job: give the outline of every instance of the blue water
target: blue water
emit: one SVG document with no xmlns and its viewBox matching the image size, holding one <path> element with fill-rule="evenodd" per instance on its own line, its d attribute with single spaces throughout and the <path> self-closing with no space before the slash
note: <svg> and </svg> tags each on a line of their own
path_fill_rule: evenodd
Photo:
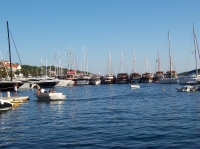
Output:
<svg viewBox="0 0 200 149">
<path fill-rule="evenodd" d="M 18 93 L 19 96 L 29 95 L 30 100 L 24 103 L 20 106 L 6 112 L 0 112 L 0 148 L 76 148 L 152 148 L 200 148 L 200 92 L 177 92 L 175 88 L 179 85 L 144 84 L 141 84 L 141 89 L 131 89 L 129 84 L 114 85 L 82 86 L 78 86 L 63 88 L 56 88 L 56 92 L 62 92 L 67 95 L 67 101 L 47 102 L 37 102 L 34 96 L 35 90 L 23 90 Z"/>
</svg>

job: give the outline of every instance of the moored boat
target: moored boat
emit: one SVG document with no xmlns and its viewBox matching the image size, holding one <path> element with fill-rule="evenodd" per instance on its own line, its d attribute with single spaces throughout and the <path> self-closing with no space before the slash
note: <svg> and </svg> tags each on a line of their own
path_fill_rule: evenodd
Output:
<svg viewBox="0 0 200 149">
<path fill-rule="evenodd" d="M 81 75 L 77 77 L 75 81 L 76 83 L 74 84 L 79 85 L 89 85 L 90 84 L 91 76 L 89 75 Z"/>
<path fill-rule="evenodd" d="M 164 71 L 157 71 L 154 75 L 153 80 L 155 81 L 153 82 L 157 82 L 161 79 L 164 78 Z"/>
<path fill-rule="evenodd" d="M 172 61 L 171 50 L 170 39 L 170 35 L 168 30 L 168 35 L 169 49 L 169 62 L 170 70 L 168 71 L 164 74 L 164 78 L 161 78 L 159 81 L 159 83 L 164 84 L 177 84 L 178 82 L 178 75 L 176 71 L 177 70 L 172 70 Z"/>
<path fill-rule="evenodd" d="M 134 82 L 140 83 L 141 81 L 141 75 L 138 71 L 137 73 L 136 67 L 137 69 L 136 59 L 135 52 L 134 50 L 133 62 L 133 66 L 132 70 L 130 74 L 130 83 L 136 83 Z"/>
<path fill-rule="evenodd" d="M 13 106 L 14 105 L 10 102 L 6 100 L 0 99 L 0 110 L 7 110 L 12 108 Z"/>
<path fill-rule="evenodd" d="M 59 79 L 57 79 L 49 77 L 42 77 L 38 78 L 27 78 L 27 83 L 31 84 L 30 85 L 30 88 L 33 88 L 37 83 L 40 87 L 45 88 L 51 88 L 58 84 L 59 83 Z"/>
<path fill-rule="evenodd" d="M 150 66 L 148 60 L 148 56 L 149 55 L 145 54 L 145 71 L 142 75 L 141 79 L 141 83 L 152 83 L 153 81 L 153 76 L 152 71 L 151 73 L 148 69 Z"/>
<path fill-rule="evenodd" d="M 161 71 L 160 68 L 160 61 L 159 50 L 158 53 L 158 57 L 156 61 L 157 63 L 157 69 L 156 73 L 155 73 L 153 78 L 154 82 L 158 82 L 160 79 L 164 78 L 164 71 Z"/>
<path fill-rule="evenodd" d="M 6 80 L 0 80 L 0 90 L 3 91 L 13 91 L 14 89 L 14 85 L 17 84 L 18 84 L 18 87 L 22 86 L 24 83 L 20 81 L 14 81 L 12 75 L 12 68 L 11 55 L 10 42 L 10 38 L 9 31 L 10 33 L 8 22 L 7 20 L 7 26 L 8 42 L 9 55 L 10 71 L 10 78 L 9 78 Z"/>
<path fill-rule="evenodd" d="M 159 81 L 159 83 L 164 84 L 177 84 L 178 82 L 178 75 L 176 71 L 174 70 L 170 70 L 172 71 L 168 71 L 164 74 L 164 78 L 161 78 Z"/>
<path fill-rule="evenodd" d="M 129 77 L 128 73 L 125 73 L 124 70 L 124 65 L 123 56 L 123 52 L 122 50 L 122 54 L 121 58 L 122 56 L 121 61 L 121 73 L 120 71 L 117 75 L 117 78 L 116 83 L 119 84 L 125 84 L 129 83 Z"/>
<path fill-rule="evenodd" d="M 129 83 L 129 77 L 128 73 L 118 73 L 117 76 L 117 81 L 116 79 L 117 84 L 125 84 Z"/>
<path fill-rule="evenodd" d="M 103 84 L 116 84 L 116 76 L 111 72 L 112 68 L 111 61 L 111 55 L 109 51 L 108 56 L 108 70 L 107 74 L 103 77 Z"/>
<path fill-rule="evenodd" d="M 150 72 L 145 72 L 147 73 L 143 73 L 141 78 L 141 82 L 144 83 L 149 83 L 153 82 L 153 74 Z"/>
<path fill-rule="evenodd" d="M 90 82 L 92 85 L 96 85 L 101 84 L 101 76 L 94 75 L 93 77 L 92 75 Z"/>
<path fill-rule="evenodd" d="M 179 77 L 178 82 L 180 85 L 190 85 L 188 84 L 192 85 L 195 85 L 200 84 L 200 76 L 198 72 L 198 63 L 197 59 L 198 60 L 197 56 L 197 52 L 198 46 L 197 39 L 194 26 L 194 22 L 193 24 L 193 31 L 194 45 L 194 49 L 195 61 L 196 69 L 190 72 L 190 75 L 185 77 Z"/>
</svg>

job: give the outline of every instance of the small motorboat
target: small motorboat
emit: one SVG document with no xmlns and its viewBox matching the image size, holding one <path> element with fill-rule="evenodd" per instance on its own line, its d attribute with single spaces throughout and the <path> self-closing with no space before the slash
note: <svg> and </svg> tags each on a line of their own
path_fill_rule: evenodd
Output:
<svg viewBox="0 0 200 149">
<path fill-rule="evenodd" d="M 135 89 L 140 88 L 140 85 L 137 83 L 132 83 L 131 86 L 132 89 Z"/>
<path fill-rule="evenodd" d="M 188 85 L 186 86 L 185 86 L 181 88 L 176 88 L 178 92 L 185 92 L 196 91 L 197 89 L 198 88 L 194 86 L 190 86 Z"/>
<path fill-rule="evenodd" d="M 7 110 L 12 108 L 13 106 L 14 105 L 10 102 L 6 100 L 0 99 L 0 110 Z"/>
<path fill-rule="evenodd" d="M 38 101 L 52 101 L 65 100 L 66 99 L 66 95 L 64 95 L 61 93 L 42 93 L 34 95 L 37 97 Z"/>
</svg>

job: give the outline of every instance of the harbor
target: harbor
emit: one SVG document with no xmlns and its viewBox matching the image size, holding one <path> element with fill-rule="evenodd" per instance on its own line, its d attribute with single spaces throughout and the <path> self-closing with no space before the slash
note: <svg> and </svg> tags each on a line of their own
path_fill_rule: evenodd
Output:
<svg viewBox="0 0 200 149">
<path fill-rule="evenodd" d="M 55 90 L 67 95 L 66 101 L 39 102 L 35 96 L 36 89 L 23 90 L 18 92 L 18 96 L 29 96 L 29 100 L 20 105 L 10 110 L 0 112 L 0 148 L 12 148 L 17 146 L 19 148 L 26 148 L 30 147 L 35 148 L 39 146 L 43 148 L 112 148 L 116 146 L 126 148 L 144 148 L 153 146 L 156 148 L 198 148 L 200 140 L 198 134 L 200 123 L 198 119 L 200 103 L 200 92 L 177 92 L 175 88 L 179 86 L 178 84 L 172 84 L 140 83 L 141 88 L 132 90 L 128 84 L 92 85 L 77 86 L 57 88 Z M 7 96 L 4 91 L 2 96 Z M 11 96 L 15 93 L 11 92 Z"/>
<path fill-rule="evenodd" d="M 3 0 L 0 6 L 1 13 L 0 26 L 0 148 L 17 149 L 126 149 L 198 149 L 200 145 L 200 63 L 200 51 L 199 46 L 200 28 L 199 9 L 200 1 L 196 0 L 190 1 L 165 1 L 151 0 L 133 1 L 113 0 L 89 1 L 73 0 L 30 1 L 20 0 L 16 1 L 10 0 Z"/>
</svg>

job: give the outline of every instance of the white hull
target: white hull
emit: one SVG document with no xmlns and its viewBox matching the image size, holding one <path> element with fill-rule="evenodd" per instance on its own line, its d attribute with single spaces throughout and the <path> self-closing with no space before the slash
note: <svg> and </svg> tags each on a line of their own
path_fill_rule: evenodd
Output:
<svg viewBox="0 0 200 149">
<path fill-rule="evenodd" d="M 138 84 L 131 84 L 131 88 L 134 89 L 140 88 L 140 85 Z"/>
<path fill-rule="evenodd" d="M 55 84 L 55 87 L 61 87 L 72 86 L 74 83 L 74 81 L 70 80 L 59 80 L 59 82 L 56 86 Z"/>
<path fill-rule="evenodd" d="M 178 79 L 178 83 L 181 85 L 193 85 L 200 84 L 200 78 L 199 74 L 196 78 L 196 75 L 193 75 L 185 77 L 181 77 Z"/>
<path fill-rule="evenodd" d="M 61 93 L 41 93 L 38 95 L 34 95 L 37 97 L 38 101 L 50 101 L 65 100 L 66 99 L 66 95 L 64 95 Z"/>
<path fill-rule="evenodd" d="M 160 84 L 177 84 L 178 83 L 178 79 L 176 78 L 163 78 L 158 81 Z"/>
<path fill-rule="evenodd" d="M 77 85 L 89 85 L 89 80 L 83 80 L 85 79 L 81 80 L 83 79 L 79 80 L 79 78 L 76 82 Z"/>
<path fill-rule="evenodd" d="M 20 87 L 18 88 L 20 89 L 30 89 L 30 84 L 29 83 L 25 83 Z"/>
<path fill-rule="evenodd" d="M 94 81 L 91 81 L 92 86 L 93 85 L 96 85 L 101 84 L 101 80 L 96 81 L 98 80 Z"/>
<path fill-rule="evenodd" d="M 180 88 L 176 88 L 178 92 L 185 92 L 196 91 L 198 88 L 195 86 L 191 86 L 187 85 L 184 87 Z"/>
<path fill-rule="evenodd" d="M 7 110 L 12 108 L 13 104 L 10 102 L 6 100 L 0 99 L 0 110 Z"/>
</svg>

